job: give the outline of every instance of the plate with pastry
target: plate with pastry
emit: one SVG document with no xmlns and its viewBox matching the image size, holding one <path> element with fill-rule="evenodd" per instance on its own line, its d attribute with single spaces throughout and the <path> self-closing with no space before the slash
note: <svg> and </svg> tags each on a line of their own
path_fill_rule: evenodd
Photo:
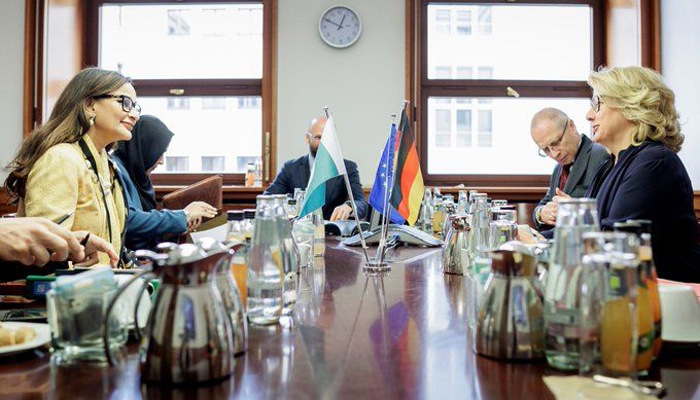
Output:
<svg viewBox="0 0 700 400">
<path fill-rule="evenodd" d="M 50 329 L 48 324 L 20 322 L 2 322 L 0 325 L 0 356 L 4 356 L 16 354 L 28 350 L 43 346 L 50 342 Z"/>
</svg>

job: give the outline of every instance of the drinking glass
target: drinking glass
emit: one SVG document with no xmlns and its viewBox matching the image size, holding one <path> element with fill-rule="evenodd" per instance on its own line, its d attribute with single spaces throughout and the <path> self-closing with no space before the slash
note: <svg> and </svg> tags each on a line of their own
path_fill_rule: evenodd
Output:
<svg viewBox="0 0 700 400">
<path fill-rule="evenodd" d="M 595 199 L 579 198 L 561 199 L 558 206 L 554 245 L 545 284 L 545 303 L 544 312 L 546 357 L 550 366 L 565 370 L 577 370 L 579 366 L 579 349 L 580 305 L 582 270 L 583 244 L 582 235 L 587 232 L 599 230 Z"/>
<path fill-rule="evenodd" d="M 47 293 L 47 308 L 51 334 L 52 353 L 51 360 L 53 364 L 68 364 L 79 361 L 103 363 L 107 361 L 102 331 L 104 323 L 104 317 L 108 306 L 118 289 L 101 290 L 89 288 L 85 290 L 79 290 L 72 292 L 66 292 L 53 289 Z M 110 351 L 117 350 L 126 343 L 128 322 L 127 317 L 132 310 L 125 310 L 124 302 L 120 301 L 115 304 L 110 314 L 107 325 L 107 332 L 110 337 Z"/>
<path fill-rule="evenodd" d="M 275 199 L 271 196 L 259 195 L 257 199 L 252 242 L 247 267 L 247 306 L 249 322 L 256 324 L 276 324 L 282 314 L 284 289 L 284 265 L 283 244 L 278 232 L 279 224 L 277 220 Z"/>
</svg>

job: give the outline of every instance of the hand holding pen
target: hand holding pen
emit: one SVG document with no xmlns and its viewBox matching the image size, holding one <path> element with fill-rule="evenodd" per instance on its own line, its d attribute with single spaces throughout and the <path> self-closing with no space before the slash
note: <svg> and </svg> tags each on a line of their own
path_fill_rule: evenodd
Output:
<svg viewBox="0 0 700 400">
<path fill-rule="evenodd" d="M 51 261 L 59 261 L 72 260 L 82 266 L 88 266 L 97 263 L 97 252 L 104 252 L 109 256 L 112 266 L 117 267 L 118 257 L 112 245 L 95 235 L 90 235 L 88 231 L 72 232 L 51 221 L 41 218 L 12 218 L 0 220 L 0 260 L 21 262 L 22 264 L 42 266 Z"/>
</svg>

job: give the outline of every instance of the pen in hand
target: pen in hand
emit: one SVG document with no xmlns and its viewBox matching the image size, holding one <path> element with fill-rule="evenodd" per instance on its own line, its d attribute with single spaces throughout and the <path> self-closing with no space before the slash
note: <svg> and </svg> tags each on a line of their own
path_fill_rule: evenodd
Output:
<svg viewBox="0 0 700 400">
<path fill-rule="evenodd" d="M 64 222 L 74 214 L 75 210 L 74 210 L 70 212 L 61 217 L 54 221 L 57 225 L 61 225 Z"/>
<path fill-rule="evenodd" d="M 80 246 L 81 244 L 84 248 L 85 247 L 89 240 L 90 236 L 90 232 L 88 232 L 84 238 L 80 242 Z"/>
</svg>

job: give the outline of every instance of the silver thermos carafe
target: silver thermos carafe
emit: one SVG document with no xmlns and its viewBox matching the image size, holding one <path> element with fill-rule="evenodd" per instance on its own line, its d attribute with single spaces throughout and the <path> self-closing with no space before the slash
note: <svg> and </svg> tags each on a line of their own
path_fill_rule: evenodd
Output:
<svg viewBox="0 0 700 400">
<path fill-rule="evenodd" d="M 159 248 L 160 253 L 140 250 L 135 253 L 139 259 L 151 260 L 153 272 L 161 281 L 142 342 L 140 363 L 142 381 L 158 384 L 180 384 L 195 385 L 224 379 L 230 376 L 233 370 L 236 343 L 240 343 L 241 332 L 245 332 L 227 310 L 221 292 L 217 286 L 217 279 L 224 265 L 229 267 L 234 251 L 221 246 L 161 244 Z"/>
<path fill-rule="evenodd" d="M 470 242 L 470 236 L 472 233 L 470 216 L 466 214 L 455 214 L 448 217 L 447 231 L 443 253 L 443 269 L 445 273 L 449 274 L 466 275 L 466 269 L 470 264 L 470 260 L 464 258 L 469 258 L 469 252 L 462 250 L 467 250 Z"/>
</svg>

